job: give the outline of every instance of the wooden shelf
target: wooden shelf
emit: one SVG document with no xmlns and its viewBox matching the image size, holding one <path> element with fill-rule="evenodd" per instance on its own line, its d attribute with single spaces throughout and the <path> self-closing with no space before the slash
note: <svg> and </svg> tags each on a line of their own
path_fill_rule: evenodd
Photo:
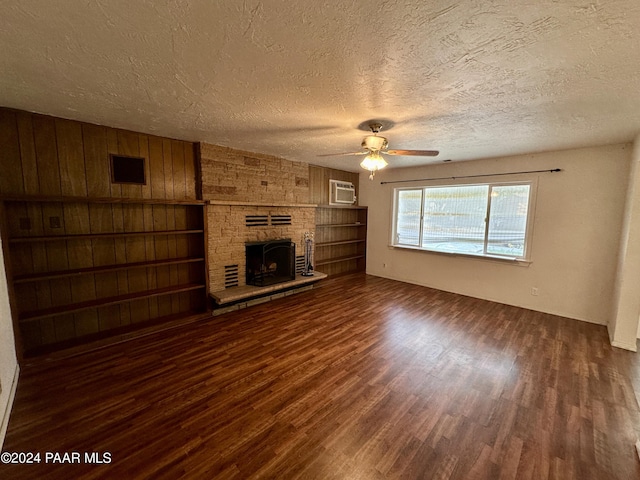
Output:
<svg viewBox="0 0 640 480">
<path fill-rule="evenodd" d="M 100 273 L 106 273 L 132 269 L 137 268 L 151 268 L 163 266 L 201 262 L 205 260 L 203 257 L 188 257 L 186 258 L 174 258 L 163 260 L 148 261 L 123 264 L 109 265 L 60 271 L 56 271 L 14 276 L 14 283 L 16 284 L 70 277 Z"/>
<path fill-rule="evenodd" d="M 84 234 L 53 235 L 45 236 L 19 237 L 10 238 L 8 242 L 12 243 L 43 242 L 70 240 L 88 240 L 102 238 L 121 238 L 141 236 L 177 235 L 197 234 L 201 234 L 205 231 L 202 229 L 195 229 L 191 230 L 177 230 L 155 231 L 123 232 L 112 232 L 106 233 Z"/>
<path fill-rule="evenodd" d="M 93 197 L 71 196 L 24 195 L 1 195 L 0 201 L 11 202 L 35 202 L 58 203 L 85 203 L 108 204 L 135 204 L 158 205 L 179 205 L 202 206 L 206 205 L 206 201 L 194 199 L 174 200 L 152 199 L 148 198 L 108 197 Z"/>
<path fill-rule="evenodd" d="M 351 205 L 318 205 L 317 209 L 318 208 L 325 209 L 339 209 L 362 210 L 366 210 L 369 208 L 365 206 Z"/>
<path fill-rule="evenodd" d="M 354 255 L 338 257 L 334 257 L 326 260 L 317 261 L 316 263 L 316 267 L 329 264 L 342 262 L 364 258 L 365 258 L 365 254 L 361 254 L 359 255 Z"/>
<path fill-rule="evenodd" d="M 354 240 L 336 241 L 332 242 L 328 242 L 316 243 L 316 247 L 324 247 L 329 246 L 344 245 L 351 244 L 364 243 L 367 241 L 364 239 L 356 239 Z"/>
<path fill-rule="evenodd" d="M 349 223 L 345 224 L 317 224 L 316 227 L 319 228 L 329 228 L 350 227 L 366 227 L 366 223 Z"/>
<path fill-rule="evenodd" d="M 187 311 L 176 314 L 166 315 L 131 325 L 125 325 L 103 332 L 94 333 L 77 339 L 71 339 L 35 348 L 29 352 L 29 357 L 40 357 L 38 361 L 44 360 L 49 361 L 72 357 L 90 351 L 129 340 L 133 338 L 140 337 L 185 326 L 211 317 L 210 312 L 194 311 Z"/>
<path fill-rule="evenodd" d="M 173 286 L 121 295 L 72 304 L 63 305 L 49 308 L 25 312 L 19 315 L 19 321 L 23 323 L 65 314 L 73 313 L 94 308 L 119 304 L 135 300 L 179 293 L 205 288 L 205 284 L 183 284 Z"/>
</svg>

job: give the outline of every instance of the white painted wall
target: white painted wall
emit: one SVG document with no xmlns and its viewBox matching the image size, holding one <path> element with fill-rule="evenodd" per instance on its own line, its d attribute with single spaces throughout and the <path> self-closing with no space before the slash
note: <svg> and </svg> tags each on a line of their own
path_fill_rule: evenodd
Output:
<svg viewBox="0 0 640 480">
<path fill-rule="evenodd" d="M 371 182 L 363 172 L 360 181 L 360 202 L 369 206 L 367 264 L 367 273 L 457 293 L 600 324 L 608 324 L 612 311 L 616 270 L 631 156 L 631 145 L 626 144 L 445 164 L 439 163 L 432 166 L 382 171 Z M 560 168 L 562 172 L 480 178 L 478 182 L 538 179 L 538 184 L 530 266 L 522 266 L 490 260 L 393 248 L 389 247 L 390 241 L 393 188 L 399 186 L 447 184 L 451 181 L 406 183 L 393 185 L 380 185 L 381 181 L 471 175 Z M 531 296 L 531 287 L 539 288 L 539 296 Z"/>
<path fill-rule="evenodd" d="M 619 250 L 619 254 L 611 320 L 609 324 L 609 333 L 612 345 L 630 350 L 636 351 L 636 341 L 639 327 L 638 322 L 640 315 L 640 284 L 638 280 L 640 273 L 640 135 L 635 140 L 632 154 L 630 170 Z"/>
<path fill-rule="evenodd" d="M 14 338 L 8 294 L 7 283 L 4 265 L 2 245 L 0 240 L 0 384 L 2 388 L 0 395 L 0 415 L 2 415 L 0 429 L 0 451 L 2 446 L 5 436 L 18 378 L 18 365 L 16 355 Z"/>
</svg>

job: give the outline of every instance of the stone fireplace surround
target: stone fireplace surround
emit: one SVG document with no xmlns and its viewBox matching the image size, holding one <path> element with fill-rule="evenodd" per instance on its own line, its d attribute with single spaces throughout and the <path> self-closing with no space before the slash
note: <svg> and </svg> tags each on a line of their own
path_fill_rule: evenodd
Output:
<svg viewBox="0 0 640 480">
<path fill-rule="evenodd" d="M 202 143 L 198 145 L 202 184 L 202 198 L 209 201 L 207 208 L 207 225 L 209 272 L 209 292 L 231 291 L 229 279 L 240 287 L 246 286 L 245 253 L 245 244 L 251 242 L 289 239 L 296 244 L 296 257 L 304 254 L 304 234 L 315 230 L 315 204 L 309 203 L 309 165 L 302 162 L 295 162 L 271 156 Z"/>
<path fill-rule="evenodd" d="M 216 244 L 215 251 L 209 252 L 210 264 L 210 294 L 216 306 L 213 311 L 214 316 L 310 289 L 313 283 L 327 277 L 325 273 L 315 272 L 313 277 L 305 277 L 297 275 L 295 280 L 259 287 L 246 284 L 245 253 L 245 243 L 290 238 L 296 245 L 296 256 L 300 257 L 304 251 L 304 232 L 313 230 L 315 226 L 315 205 L 292 206 L 221 205 L 214 202 L 208 206 L 209 212 L 208 217 L 211 225 L 216 225 L 225 232 L 208 241 Z M 286 210 L 291 216 L 293 224 L 285 226 L 247 226 L 243 224 L 247 215 L 256 216 L 276 212 L 272 215 L 280 215 Z M 224 288 L 229 265 L 238 286 Z"/>
<path fill-rule="evenodd" d="M 246 286 L 245 243 L 286 239 L 291 239 L 296 246 L 296 257 L 304 253 L 304 232 L 313 232 L 315 225 L 315 205 L 297 206 L 230 205 L 213 202 L 208 206 L 209 264 L 209 273 L 210 291 L 217 291 L 225 289 L 227 277 L 226 273 L 231 268 L 237 271 L 237 286 Z M 247 226 L 246 221 L 247 217 L 256 216 L 264 216 L 270 218 L 283 215 L 291 215 L 291 225 L 285 225 Z"/>
</svg>

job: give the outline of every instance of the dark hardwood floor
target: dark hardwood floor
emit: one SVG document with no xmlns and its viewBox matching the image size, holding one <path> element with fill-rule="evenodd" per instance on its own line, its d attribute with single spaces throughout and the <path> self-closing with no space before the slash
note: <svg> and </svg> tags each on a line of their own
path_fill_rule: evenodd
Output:
<svg viewBox="0 0 640 480">
<path fill-rule="evenodd" d="M 623 479 L 640 478 L 640 465 L 634 447 L 640 419 L 633 383 L 640 375 L 637 354 L 611 348 L 605 327 L 360 274 L 324 279 L 314 290 L 211 319 L 72 357 L 24 366 L 3 451 L 42 453 L 42 462 L 35 465 L 0 465 L 0 479 L 90 479 L 94 478 L 283 479 Z M 45 452 L 87 452 L 110 453 L 111 464 L 45 464 Z"/>
</svg>

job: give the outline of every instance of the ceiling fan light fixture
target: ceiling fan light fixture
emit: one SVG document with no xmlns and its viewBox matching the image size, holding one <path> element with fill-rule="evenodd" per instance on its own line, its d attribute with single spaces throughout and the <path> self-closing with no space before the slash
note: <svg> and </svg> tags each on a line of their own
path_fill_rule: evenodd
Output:
<svg viewBox="0 0 640 480">
<path fill-rule="evenodd" d="M 384 158 L 378 152 L 374 151 L 368 154 L 362 161 L 360 165 L 363 169 L 371 171 L 371 173 L 369 177 L 372 181 L 375 173 L 378 170 L 385 168 L 388 164 Z"/>
<path fill-rule="evenodd" d="M 383 126 L 382 122 L 373 121 L 369 121 L 359 125 L 358 128 L 363 130 L 365 126 L 371 130 L 372 134 L 364 137 L 361 143 L 362 150 L 355 152 L 350 152 L 331 154 L 323 154 L 318 156 L 328 156 L 361 155 L 366 154 L 365 158 L 361 161 L 360 166 L 371 173 L 369 177 L 372 181 L 376 171 L 386 167 L 388 165 L 386 160 L 380 154 L 381 152 L 386 155 L 399 156 L 422 156 L 433 157 L 438 155 L 440 151 L 434 150 L 416 150 L 394 149 L 388 149 L 389 144 L 387 138 L 378 135 Z M 385 123 L 388 126 L 394 126 L 393 122 L 387 120 Z"/>
<path fill-rule="evenodd" d="M 369 151 L 374 151 L 378 152 L 384 150 L 388 147 L 388 143 L 387 138 L 375 135 L 365 136 L 361 144 L 362 147 L 371 150 Z"/>
</svg>

